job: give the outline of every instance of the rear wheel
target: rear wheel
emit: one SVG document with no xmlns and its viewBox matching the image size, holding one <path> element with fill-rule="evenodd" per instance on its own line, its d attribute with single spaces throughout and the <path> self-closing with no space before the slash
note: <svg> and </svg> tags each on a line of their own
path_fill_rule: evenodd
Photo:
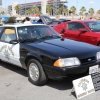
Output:
<svg viewBox="0 0 100 100">
<path fill-rule="evenodd" d="M 27 73 L 28 73 L 29 81 L 35 85 L 41 85 L 47 82 L 47 77 L 44 71 L 43 70 L 42 66 L 39 61 L 35 60 L 36 59 L 31 59 L 30 61 L 29 59 Z"/>
</svg>

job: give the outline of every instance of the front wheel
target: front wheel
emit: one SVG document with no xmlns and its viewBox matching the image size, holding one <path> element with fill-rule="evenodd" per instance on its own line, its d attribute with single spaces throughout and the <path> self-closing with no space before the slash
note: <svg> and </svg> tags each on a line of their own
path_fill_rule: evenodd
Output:
<svg viewBox="0 0 100 100">
<path fill-rule="evenodd" d="M 35 60 L 36 59 L 32 59 L 30 60 L 29 60 L 27 68 L 28 67 L 27 71 L 29 80 L 29 81 L 35 85 L 41 85 L 47 82 L 47 77 L 44 71 L 43 70 L 42 66 L 39 61 Z"/>
<path fill-rule="evenodd" d="M 100 43 L 98 45 L 100 48 Z"/>
</svg>

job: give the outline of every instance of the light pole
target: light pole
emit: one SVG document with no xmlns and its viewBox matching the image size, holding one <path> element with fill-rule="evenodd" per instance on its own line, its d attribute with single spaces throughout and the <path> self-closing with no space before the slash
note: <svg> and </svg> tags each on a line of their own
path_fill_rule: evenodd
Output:
<svg viewBox="0 0 100 100">
<path fill-rule="evenodd" d="M 26 15 L 26 0 L 25 1 L 25 17 Z"/>
<path fill-rule="evenodd" d="M 5 10 L 6 8 L 6 2 L 9 0 L 6 0 L 5 3 Z"/>
<path fill-rule="evenodd" d="M 77 1 L 77 15 L 78 13 L 78 0 Z"/>
</svg>

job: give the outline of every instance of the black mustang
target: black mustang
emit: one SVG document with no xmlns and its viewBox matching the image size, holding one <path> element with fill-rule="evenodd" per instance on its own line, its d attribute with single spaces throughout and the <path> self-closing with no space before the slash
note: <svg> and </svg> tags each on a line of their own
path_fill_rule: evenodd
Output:
<svg viewBox="0 0 100 100">
<path fill-rule="evenodd" d="M 53 79 L 62 79 L 70 75 L 82 74 L 83 73 L 89 72 L 90 74 L 96 72 L 99 67 L 100 61 L 100 47 L 95 46 L 88 44 L 67 39 L 62 39 L 60 35 L 54 31 L 51 27 L 44 25 L 36 25 L 30 24 L 32 25 L 8 25 L 0 27 L 0 59 L 7 62 L 18 66 L 23 68 L 27 70 L 29 79 L 33 84 L 38 85 L 44 84 L 47 80 L 48 78 Z M 91 72 L 91 68 L 94 69 L 94 72 Z"/>
</svg>

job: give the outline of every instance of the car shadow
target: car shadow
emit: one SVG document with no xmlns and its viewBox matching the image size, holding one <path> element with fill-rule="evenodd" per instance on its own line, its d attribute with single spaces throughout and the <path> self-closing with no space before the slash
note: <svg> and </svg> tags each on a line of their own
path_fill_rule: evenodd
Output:
<svg viewBox="0 0 100 100">
<path fill-rule="evenodd" d="M 0 60 L 0 65 L 5 68 L 7 69 L 15 72 L 26 77 L 27 77 L 27 71 L 24 69 L 14 65 L 1 61 Z"/>
<path fill-rule="evenodd" d="M 75 92 L 73 90 L 73 86 L 72 81 L 75 79 L 80 78 L 78 77 L 76 78 L 71 79 L 73 78 L 67 78 L 63 80 L 58 81 L 60 80 L 55 80 L 49 79 L 47 83 L 44 85 L 43 85 L 39 87 L 46 86 L 60 90 L 64 90 L 62 91 L 66 90 L 69 90 L 70 88 L 71 92 L 69 95 L 74 95 L 72 96 L 76 97 L 75 94 Z M 4 62 L 1 61 L 0 64 L 1 66 L 7 69 L 15 72 L 26 77 L 27 77 L 27 71 L 26 70 L 14 65 Z"/>
</svg>

